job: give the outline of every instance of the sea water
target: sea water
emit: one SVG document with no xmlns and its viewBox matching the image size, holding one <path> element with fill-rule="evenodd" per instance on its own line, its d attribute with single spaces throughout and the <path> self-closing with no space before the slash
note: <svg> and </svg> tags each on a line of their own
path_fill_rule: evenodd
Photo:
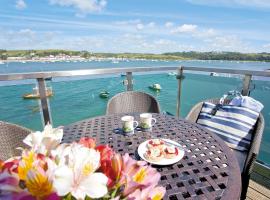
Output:
<svg viewBox="0 0 270 200">
<path fill-rule="evenodd" d="M 49 99 L 49 103 L 54 126 L 66 125 L 87 118 L 105 114 L 106 107 L 108 99 L 103 99 L 99 97 L 100 91 L 105 90 L 110 91 L 110 97 L 125 90 L 123 83 L 124 78 L 119 74 L 108 76 L 87 76 L 67 78 L 56 78 L 47 84 L 53 87 L 54 96 Z M 186 61 L 182 62 L 174 61 L 148 61 L 144 60 L 128 61 L 121 61 L 118 63 L 113 63 L 109 61 L 69 62 L 63 62 L 45 63 L 33 62 L 21 63 L 17 62 L 7 63 L 0 65 L 0 74 L 11 73 L 46 71 L 54 71 L 119 67 L 148 67 L 171 66 L 181 66 L 216 67 L 238 69 L 265 70 L 270 68 L 270 63 L 254 62 L 204 61 Z M 4 81 L 0 82 L 0 120 L 11 122 L 27 127 L 34 130 L 41 130 L 43 126 L 39 106 L 39 100 L 26 100 L 22 98 L 23 94 L 32 92 L 32 88 L 35 87 L 35 80 L 22 81 Z M 241 77 L 210 76 L 207 74 L 185 73 L 185 77 L 182 84 L 181 105 L 181 116 L 185 117 L 194 104 L 209 98 L 220 97 L 229 90 L 240 90 L 242 85 L 242 81 Z M 165 71 L 164 73 L 146 74 L 142 73 L 138 74 L 134 74 L 134 90 L 144 91 L 155 96 L 160 103 L 162 111 L 166 111 L 176 115 L 177 83 L 175 76 L 169 76 Z M 263 113 L 265 119 L 266 125 L 260 151 L 259 159 L 270 164 L 270 122 L 270 81 L 260 80 L 253 80 L 251 95 L 252 96 L 263 103 L 265 107 Z M 148 86 L 158 82 L 162 86 L 162 90 L 159 92 L 152 91 Z"/>
</svg>

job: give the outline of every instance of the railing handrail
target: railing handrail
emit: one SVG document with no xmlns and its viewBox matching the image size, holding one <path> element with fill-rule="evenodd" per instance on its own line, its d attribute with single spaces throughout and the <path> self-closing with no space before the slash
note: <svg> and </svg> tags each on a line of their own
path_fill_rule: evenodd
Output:
<svg viewBox="0 0 270 200">
<path fill-rule="evenodd" d="M 192 71 L 210 72 L 222 73 L 231 74 L 247 75 L 258 76 L 270 77 L 270 70 L 264 70 L 266 71 L 260 70 L 249 70 L 239 69 L 221 68 L 203 67 L 196 67 L 182 66 L 183 70 Z M 270 66 L 269 67 L 270 69 Z"/>
<path fill-rule="evenodd" d="M 259 70 L 249 70 L 224 68 L 208 67 L 194 67 L 184 66 L 180 66 L 178 67 L 143 67 L 121 68 L 113 68 L 107 69 L 103 68 L 93 69 L 80 70 L 58 71 L 33 72 L 25 73 L 16 73 L 0 74 L 0 81 L 22 80 L 27 79 L 47 78 L 54 77 L 64 77 L 75 76 L 90 75 L 113 74 L 118 73 L 135 72 L 139 72 L 162 71 L 169 71 L 176 70 L 181 68 L 184 70 L 190 71 L 209 72 L 223 73 L 232 74 L 246 75 L 259 76 L 270 77 L 270 70 L 265 71 Z"/>
<path fill-rule="evenodd" d="M 31 79 L 57 77 L 81 76 L 84 75 L 91 75 L 112 74 L 118 73 L 135 72 L 141 72 L 162 71 L 166 71 L 175 70 L 180 67 L 134 67 L 132 68 L 112 68 L 108 69 L 102 68 L 94 69 L 80 70 L 60 71 L 37 72 L 23 73 L 18 73 L 0 74 L 0 81 L 20 80 L 27 79 Z"/>
</svg>

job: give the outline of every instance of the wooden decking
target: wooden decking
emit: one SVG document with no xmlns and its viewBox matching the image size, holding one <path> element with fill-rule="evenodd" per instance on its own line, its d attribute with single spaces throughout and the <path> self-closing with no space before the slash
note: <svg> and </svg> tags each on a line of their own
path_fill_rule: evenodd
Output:
<svg viewBox="0 0 270 200">
<path fill-rule="evenodd" d="M 267 200 L 265 199 L 269 200 L 270 198 L 270 189 L 255 182 L 256 181 L 251 180 L 250 182 L 248 191 L 247 196 L 247 200 Z"/>
<path fill-rule="evenodd" d="M 251 179 L 249 183 L 249 186 L 247 194 L 247 200 L 269 200 L 270 198 L 270 172 L 260 168 L 260 166 L 256 166 L 254 171 L 251 176 Z"/>
</svg>

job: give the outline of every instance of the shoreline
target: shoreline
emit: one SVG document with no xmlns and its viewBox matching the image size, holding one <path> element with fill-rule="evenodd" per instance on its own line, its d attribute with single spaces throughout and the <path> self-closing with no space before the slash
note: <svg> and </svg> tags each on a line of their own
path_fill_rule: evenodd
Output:
<svg viewBox="0 0 270 200">
<path fill-rule="evenodd" d="M 158 62 L 162 61 L 167 62 L 173 62 L 171 61 L 180 62 L 190 61 L 205 62 L 217 61 L 224 62 L 233 62 L 242 63 L 251 62 L 266 63 L 270 63 L 270 61 L 266 61 L 246 60 L 215 60 L 211 59 L 206 60 L 196 59 L 165 59 L 137 58 L 125 58 L 105 57 L 93 57 L 91 58 L 81 58 L 61 59 L 49 59 L 45 58 L 37 59 L 22 59 L 14 60 L 16 59 L 8 60 L 1 60 L 0 58 L 0 64 L 13 63 L 26 63 L 30 62 L 45 63 L 64 62 L 82 62 L 101 61 L 111 61 L 116 64 L 117 63 L 125 61 L 127 62 L 132 61 L 149 61 Z"/>
</svg>

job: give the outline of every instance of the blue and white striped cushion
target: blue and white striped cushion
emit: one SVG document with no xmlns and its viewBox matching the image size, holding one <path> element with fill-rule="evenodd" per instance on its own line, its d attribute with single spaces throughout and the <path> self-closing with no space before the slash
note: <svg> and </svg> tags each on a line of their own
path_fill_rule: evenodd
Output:
<svg viewBox="0 0 270 200">
<path fill-rule="evenodd" d="M 217 109 L 215 115 L 211 114 L 216 107 L 216 105 L 208 102 L 204 102 L 200 113 L 198 118 L 197 123 L 205 127 L 216 134 L 220 137 L 227 143 L 229 147 L 242 151 L 248 150 L 251 141 L 252 135 L 253 130 L 259 116 L 259 112 L 257 112 L 245 107 L 240 107 L 232 105 L 223 105 Z"/>
</svg>

